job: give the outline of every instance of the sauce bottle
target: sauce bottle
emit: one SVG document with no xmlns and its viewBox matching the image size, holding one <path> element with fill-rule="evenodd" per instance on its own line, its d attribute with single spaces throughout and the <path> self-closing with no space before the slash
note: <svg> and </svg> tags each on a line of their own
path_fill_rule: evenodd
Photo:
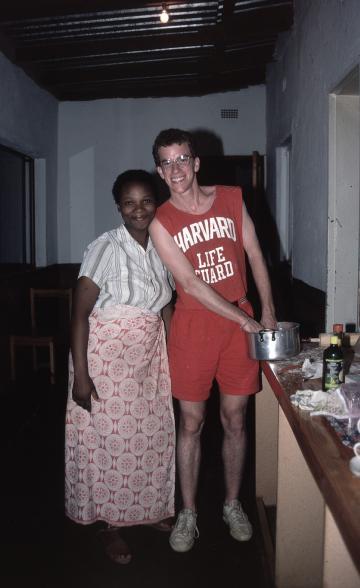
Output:
<svg viewBox="0 0 360 588">
<path fill-rule="evenodd" d="M 330 339 L 330 346 L 325 349 L 323 355 L 323 368 L 322 389 L 325 391 L 330 391 L 340 386 L 344 382 L 343 359 L 343 353 L 341 348 L 338 344 L 338 335 L 333 335 Z"/>
<path fill-rule="evenodd" d="M 337 323 L 333 325 L 333 334 L 337 336 L 338 338 L 338 345 L 341 347 L 343 343 L 343 339 L 344 335 L 343 330 L 343 324 Z"/>
</svg>

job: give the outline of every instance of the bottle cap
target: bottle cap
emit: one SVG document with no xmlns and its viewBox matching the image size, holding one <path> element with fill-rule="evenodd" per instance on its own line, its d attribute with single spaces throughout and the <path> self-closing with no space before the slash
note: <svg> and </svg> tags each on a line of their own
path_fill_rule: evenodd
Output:
<svg viewBox="0 0 360 588">
<path fill-rule="evenodd" d="M 337 345 L 338 343 L 338 337 L 336 336 L 331 336 L 330 340 L 330 344 L 333 345 Z"/>
<path fill-rule="evenodd" d="M 333 325 L 333 332 L 336 333 L 342 333 L 343 331 L 343 324 L 337 323 Z"/>
</svg>

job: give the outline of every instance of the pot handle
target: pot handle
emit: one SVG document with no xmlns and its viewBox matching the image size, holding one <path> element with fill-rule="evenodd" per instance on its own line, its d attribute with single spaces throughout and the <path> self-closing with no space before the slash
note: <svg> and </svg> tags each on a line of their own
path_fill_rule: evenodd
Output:
<svg viewBox="0 0 360 588">
<path fill-rule="evenodd" d="M 271 331 L 271 329 L 263 329 L 265 330 L 260 330 L 258 333 L 259 336 L 260 334 L 260 342 L 262 343 L 264 341 L 263 337 L 265 333 L 267 333 L 271 332 L 272 334 L 272 341 L 275 341 L 276 339 L 275 335 L 276 331 L 275 330 Z"/>
</svg>

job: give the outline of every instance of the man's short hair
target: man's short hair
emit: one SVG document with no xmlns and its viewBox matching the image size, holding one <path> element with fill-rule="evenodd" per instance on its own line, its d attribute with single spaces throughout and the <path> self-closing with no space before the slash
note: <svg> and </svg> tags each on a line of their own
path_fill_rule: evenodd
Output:
<svg viewBox="0 0 360 588">
<path fill-rule="evenodd" d="M 154 161 L 156 166 L 160 166 L 161 163 L 158 155 L 160 147 L 167 147 L 176 144 L 180 145 L 186 143 L 188 144 L 192 157 L 197 157 L 197 152 L 195 143 L 194 138 L 190 132 L 179 129 L 174 128 L 170 128 L 162 131 L 159 133 L 154 142 L 152 150 Z"/>
<path fill-rule="evenodd" d="M 137 170 L 128 170 L 118 175 L 113 185 L 112 192 L 114 199 L 115 203 L 119 204 L 121 199 L 122 193 L 126 185 L 136 183 L 145 185 L 149 187 L 156 201 L 156 191 L 154 179 L 152 175 L 148 172 L 144 170 Z"/>
</svg>

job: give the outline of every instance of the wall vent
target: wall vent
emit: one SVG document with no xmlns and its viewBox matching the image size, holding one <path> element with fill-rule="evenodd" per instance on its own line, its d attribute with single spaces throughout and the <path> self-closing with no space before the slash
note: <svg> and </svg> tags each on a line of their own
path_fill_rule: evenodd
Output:
<svg viewBox="0 0 360 588">
<path fill-rule="evenodd" d="M 224 119 L 237 119 L 238 117 L 238 109 L 221 109 L 221 118 Z"/>
</svg>

